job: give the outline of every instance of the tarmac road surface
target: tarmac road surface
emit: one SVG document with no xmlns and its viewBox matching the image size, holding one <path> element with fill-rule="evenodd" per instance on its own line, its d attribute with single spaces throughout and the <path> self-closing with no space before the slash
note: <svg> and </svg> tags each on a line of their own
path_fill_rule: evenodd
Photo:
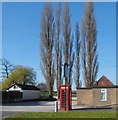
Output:
<svg viewBox="0 0 118 120">
<path fill-rule="evenodd" d="M 22 113 L 27 112 L 54 112 L 55 108 L 55 101 L 30 101 L 28 102 L 23 102 L 15 103 L 11 103 L 3 104 L 2 107 L 2 111 L 1 109 L 2 117 L 0 118 L 3 118 L 9 115 Z M 107 108 L 90 108 L 86 106 L 82 107 L 84 106 L 81 106 L 77 105 L 76 101 L 73 101 L 72 103 L 72 107 L 73 111 L 84 111 L 84 112 L 89 110 L 90 111 L 109 111 L 113 110 L 111 111 L 116 111 L 116 109 L 114 108 L 109 107 Z M 58 102 L 58 109 L 60 109 L 59 100 Z"/>
<path fill-rule="evenodd" d="M 31 101 L 33 102 L 29 101 L 31 102 L 25 102 L 15 103 L 11 103 L 3 104 L 2 107 L 2 111 L 1 109 L 2 114 L 2 118 L 3 118 L 9 115 L 21 113 L 28 112 L 53 112 L 55 108 L 55 102 L 53 101 L 54 102 L 42 101 Z"/>
<path fill-rule="evenodd" d="M 54 112 L 55 108 L 55 101 L 29 101 L 27 102 L 12 103 L 7 103 L 2 105 L 2 111 L 1 109 L 2 114 L 2 118 L 3 118 L 9 115 L 21 113 L 28 112 Z M 75 109 L 79 107 L 76 102 L 77 101 L 73 101 L 73 102 L 72 104 Z M 58 102 L 58 109 L 60 109 L 59 100 Z"/>
</svg>

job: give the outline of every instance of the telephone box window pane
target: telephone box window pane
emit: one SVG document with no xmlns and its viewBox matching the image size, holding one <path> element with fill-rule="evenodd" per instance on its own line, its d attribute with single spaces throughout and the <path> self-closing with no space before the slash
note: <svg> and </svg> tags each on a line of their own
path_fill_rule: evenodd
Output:
<svg viewBox="0 0 118 120">
<path fill-rule="evenodd" d="M 62 92 L 62 108 L 65 108 L 66 106 L 66 93 L 64 89 Z"/>
</svg>

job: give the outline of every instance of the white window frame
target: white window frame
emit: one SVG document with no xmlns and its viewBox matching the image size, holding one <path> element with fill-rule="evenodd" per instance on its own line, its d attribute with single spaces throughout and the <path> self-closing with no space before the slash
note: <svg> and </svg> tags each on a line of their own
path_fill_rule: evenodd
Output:
<svg viewBox="0 0 118 120">
<path fill-rule="evenodd" d="M 107 89 L 101 89 L 101 92 L 100 97 L 101 101 L 107 101 Z M 102 94 L 104 94 L 104 98 L 101 98 Z"/>
</svg>

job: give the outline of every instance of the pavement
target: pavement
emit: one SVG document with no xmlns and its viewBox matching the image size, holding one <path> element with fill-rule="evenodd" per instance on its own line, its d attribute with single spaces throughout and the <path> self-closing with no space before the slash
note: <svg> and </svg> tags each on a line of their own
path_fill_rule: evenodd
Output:
<svg viewBox="0 0 118 120">
<path fill-rule="evenodd" d="M 17 114 L 27 112 L 54 112 L 55 110 L 55 101 L 30 101 L 26 102 L 12 103 L 8 103 L 4 104 L 1 106 L 0 107 L 2 107 L 1 112 L 2 114 L 1 119 L 9 115 Z M 98 111 L 116 111 L 116 109 L 111 107 L 103 108 L 92 108 L 85 106 L 81 106 L 77 105 L 77 103 L 78 102 L 74 101 L 72 103 L 72 111 L 95 111 L 95 110 Z M 58 100 L 58 109 L 60 109 L 60 105 Z"/>
</svg>

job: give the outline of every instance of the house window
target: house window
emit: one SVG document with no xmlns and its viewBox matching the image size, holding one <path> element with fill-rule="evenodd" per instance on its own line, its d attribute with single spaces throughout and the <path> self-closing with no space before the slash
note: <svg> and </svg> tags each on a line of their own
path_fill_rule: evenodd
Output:
<svg viewBox="0 0 118 120">
<path fill-rule="evenodd" d="M 107 89 L 101 89 L 101 101 L 107 101 Z"/>
</svg>

